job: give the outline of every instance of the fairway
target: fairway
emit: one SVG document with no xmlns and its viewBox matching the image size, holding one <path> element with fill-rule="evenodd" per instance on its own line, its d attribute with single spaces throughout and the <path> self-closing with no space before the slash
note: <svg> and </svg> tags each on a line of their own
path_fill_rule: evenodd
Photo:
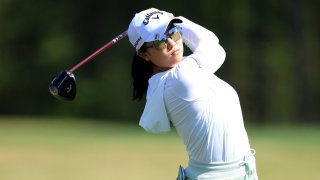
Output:
<svg viewBox="0 0 320 180">
<path fill-rule="evenodd" d="M 179 164 L 186 166 L 187 158 L 182 141 L 174 131 L 168 134 L 156 135 L 149 134 L 137 125 L 109 122 L 101 122 L 92 120 L 28 118 L 8 118 L 2 117 L 0 121 L 0 180 L 128 180 L 175 180 Z M 257 166 L 260 179 L 284 180 L 307 179 L 320 179 L 319 167 L 320 155 L 320 129 L 316 127 L 247 127 L 252 148 L 256 149 Z"/>
</svg>

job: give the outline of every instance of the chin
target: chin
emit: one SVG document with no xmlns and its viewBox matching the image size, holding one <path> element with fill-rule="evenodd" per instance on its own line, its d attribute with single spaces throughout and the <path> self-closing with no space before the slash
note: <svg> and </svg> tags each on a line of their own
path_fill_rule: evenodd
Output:
<svg viewBox="0 0 320 180">
<path fill-rule="evenodd" d="M 180 60 L 181 62 L 183 58 L 182 54 L 180 54 L 176 57 L 176 61 L 180 62 Z"/>
</svg>

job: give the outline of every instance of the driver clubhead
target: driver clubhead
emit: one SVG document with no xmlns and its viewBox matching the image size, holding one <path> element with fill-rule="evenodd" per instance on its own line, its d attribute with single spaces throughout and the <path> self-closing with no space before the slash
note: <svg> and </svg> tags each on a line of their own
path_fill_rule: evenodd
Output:
<svg viewBox="0 0 320 180">
<path fill-rule="evenodd" d="M 49 92 L 55 97 L 61 100 L 66 100 L 70 101 L 74 100 L 74 99 L 76 95 L 76 85 L 75 76 L 70 72 L 66 70 L 60 72 L 52 81 L 49 86 Z"/>
</svg>

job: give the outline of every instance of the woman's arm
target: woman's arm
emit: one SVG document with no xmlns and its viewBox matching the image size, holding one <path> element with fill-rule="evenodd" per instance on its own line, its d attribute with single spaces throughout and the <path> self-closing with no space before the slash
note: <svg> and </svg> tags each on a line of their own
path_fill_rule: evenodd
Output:
<svg viewBox="0 0 320 180">
<path fill-rule="evenodd" d="M 197 61 L 197 63 L 200 63 L 202 67 L 207 68 L 214 73 L 220 68 L 224 61 L 226 55 L 224 50 L 219 43 L 219 40 L 215 34 L 207 29 L 185 18 L 180 16 L 181 17 L 176 17 L 183 21 L 182 25 L 181 23 L 183 42 L 190 48 L 193 53 L 189 56 Z"/>
</svg>

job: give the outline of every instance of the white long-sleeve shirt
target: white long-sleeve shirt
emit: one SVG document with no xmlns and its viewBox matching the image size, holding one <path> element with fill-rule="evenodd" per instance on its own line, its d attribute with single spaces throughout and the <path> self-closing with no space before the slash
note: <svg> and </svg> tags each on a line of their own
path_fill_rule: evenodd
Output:
<svg viewBox="0 0 320 180">
<path fill-rule="evenodd" d="M 225 60 L 225 51 L 219 44 L 218 38 L 210 31 L 182 17 L 178 17 L 184 22 L 181 24 L 183 41 L 194 52 L 189 56 L 185 57 L 180 63 L 173 68 L 165 72 L 158 73 L 150 78 L 147 96 L 147 103 L 143 114 L 140 121 L 140 125 L 150 132 L 165 132 L 170 130 L 169 120 L 171 122 L 184 141 L 190 159 L 197 161 L 206 163 L 215 162 L 225 162 L 239 159 L 243 157 L 245 153 L 249 151 L 250 147 L 246 131 L 244 126 L 240 104 L 238 96 L 235 90 L 228 84 L 217 77 L 214 73 L 218 70 Z"/>
</svg>

